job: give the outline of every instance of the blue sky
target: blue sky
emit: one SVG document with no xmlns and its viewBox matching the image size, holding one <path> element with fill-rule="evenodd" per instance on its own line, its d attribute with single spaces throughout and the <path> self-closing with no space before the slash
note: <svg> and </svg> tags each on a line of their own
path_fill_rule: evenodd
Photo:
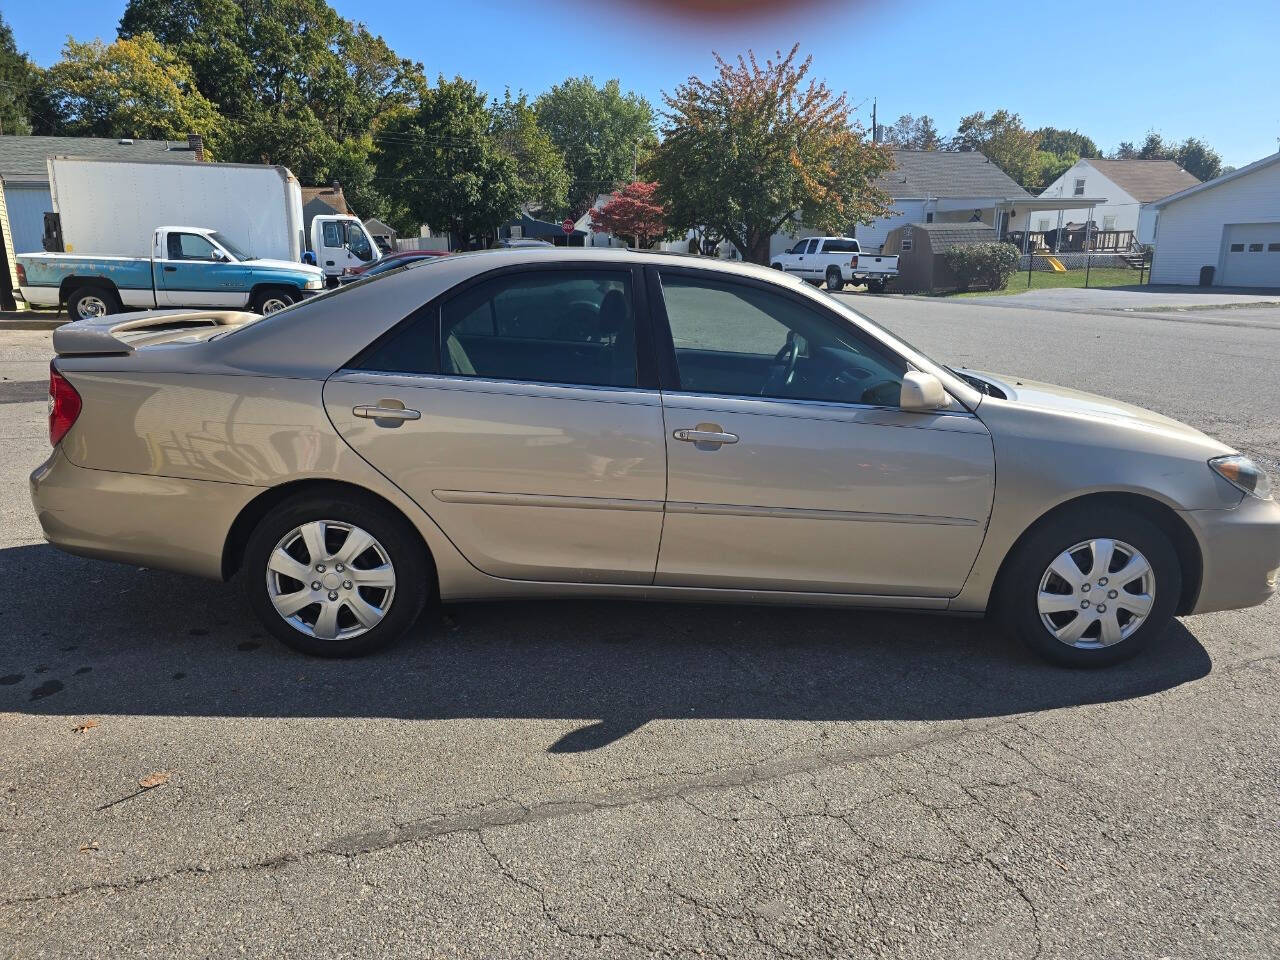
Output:
<svg viewBox="0 0 1280 960">
<path fill-rule="evenodd" d="M 889 3 L 812 0 L 808 3 L 765 2 L 767 13 L 745 16 L 736 0 L 703 0 L 704 6 L 738 10 L 730 15 L 693 17 L 677 15 L 679 0 L 448 0 L 338 0 L 332 4 L 345 16 L 365 22 L 403 56 L 423 61 L 428 73 L 462 74 L 493 94 L 508 86 L 537 93 L 570 74 L 614 77 L 655 101 L 691 73 L 709 74 L 712 49 L 727 55 L 753 48 L 759 53 L 788 48 L 797 38 L 814 58 L 815 71 L 837 90 L 847 91 L 867 125 L 872 97 L 878 97 L 881 122 L 892 122 L 900 113 L 929 114 L 946 134 L 966 112 L 1006 107 L 1021 113 L 1027 124 L 1077 128 L 1109 149 L 1122 140 L 1140 141 L 1150 128 L 1173 140 L 1202 136 L 1232 165 L 1240 166 L 1278 150 L 1280 100 L 1274 78 L 1280 2 L 1231 1 L 1220 6 L 1190 1 L 1062 3 L 898 0 Z M 124 0 L 47 0 L 4 6 L 20 47 L 45 66 L 55 60 L 68 31 L 78 39 L 112 38 Z"/>
</svg>

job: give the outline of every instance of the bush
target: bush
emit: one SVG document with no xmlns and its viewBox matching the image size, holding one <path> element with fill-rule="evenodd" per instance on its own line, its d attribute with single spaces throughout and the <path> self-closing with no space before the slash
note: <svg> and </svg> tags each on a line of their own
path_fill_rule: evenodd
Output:
<svg viewBox="0 0 1280 960">
<path fill-rule="evenodd" d="M 1017 250 L 1009 243 L 991 242 L 954 247 L 943 252 L 944 262 L 955 277 L 960 290 L 979 289 L 999 290 L 1005 288 L 1010 278 L 1018 270 L 1019 256 Z"/>
</svg>

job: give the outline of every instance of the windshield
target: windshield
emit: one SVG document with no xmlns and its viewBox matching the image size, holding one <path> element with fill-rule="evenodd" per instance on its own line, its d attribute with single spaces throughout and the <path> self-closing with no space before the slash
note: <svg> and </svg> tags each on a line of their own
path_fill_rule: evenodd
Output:
<svg viewBox="0 0 1280 960">
<path fill-rule="evenodd" d="M 256 259 L 256 258 L 243 251 L 235 244 L 224 235 L 216 231 L 209 234 L 210 238 L 222 247 L 239 261 L 246 261 Z"/>
</svg>

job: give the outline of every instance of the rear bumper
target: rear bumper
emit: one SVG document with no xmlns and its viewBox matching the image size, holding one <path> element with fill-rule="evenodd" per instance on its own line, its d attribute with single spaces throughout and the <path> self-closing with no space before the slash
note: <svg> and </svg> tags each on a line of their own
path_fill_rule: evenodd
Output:
<svg viewBox="0 0 1280 960">
<path fill-rule="evenodd" d="M 245 485 L 160 477 L 87 469 L 73 465 L 58 447 L 30 476 L 31 498 L 46 539 L 51 544 L 73 554 L 192 574 L 221 580 L 223 552 L 232 522 L 262 488 Z"/>
<path fill-rule="evenodd" d="M 1192 528 L 1201 546 L 1203 566 L 1202 584 L 1192 613 L 1202 613 L 1253 606 L 1266 602 L 1276 591 L 1280 568 L 1280 502 L 1259 500 L 1246 496 L 1234 509 L 1212 509 L 1185 511 L 1180 514 Z"/>
</svg>

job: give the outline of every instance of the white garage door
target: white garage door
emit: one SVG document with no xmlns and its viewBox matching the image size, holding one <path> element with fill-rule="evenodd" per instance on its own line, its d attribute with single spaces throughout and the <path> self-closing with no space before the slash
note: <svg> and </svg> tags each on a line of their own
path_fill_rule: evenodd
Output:
<svg viewBox="0 0 1280 960">
<path fill-rule="evenodd" d="M 1225 227 L 1225 250 L 1221 284 L 1228 286 L 1249 286 L 1280 287 L 1280 222 L 1259 224 L 1232 224 Z"/>
</svg>

